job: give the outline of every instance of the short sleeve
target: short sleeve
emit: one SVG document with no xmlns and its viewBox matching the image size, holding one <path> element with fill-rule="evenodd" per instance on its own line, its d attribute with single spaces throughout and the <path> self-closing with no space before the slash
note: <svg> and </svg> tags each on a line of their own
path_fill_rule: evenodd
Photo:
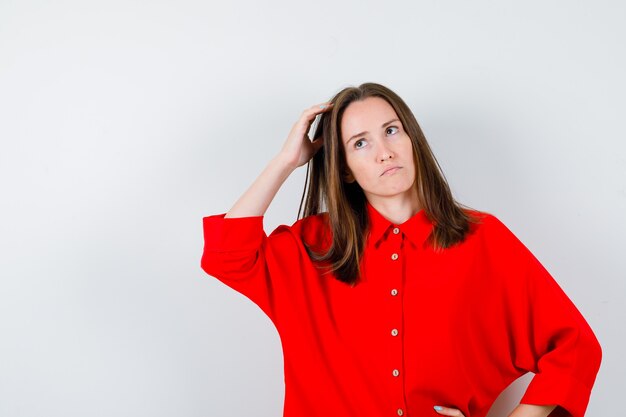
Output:
<svg viewBox="0 0 626 417">
<path fill-rule="evenodd" d="M 512 339 L 512 358 L 515 367 L 535 374 L 520 402 L 525 404 L 546 405 L 559 405 L 551 414 L 552 417 L 583 417 L 585 412 L 600 364 L 602 354 L 600 345 L 592 330 L 582 315 L 548 271 L 520 240 L 498 219 L 493 215 L 489 218 L 493 250 L 498 267 L 507 271 L 501 275 L 506 277 L 505 302 L 508 307 L 509 335 Z"/>
</svg>

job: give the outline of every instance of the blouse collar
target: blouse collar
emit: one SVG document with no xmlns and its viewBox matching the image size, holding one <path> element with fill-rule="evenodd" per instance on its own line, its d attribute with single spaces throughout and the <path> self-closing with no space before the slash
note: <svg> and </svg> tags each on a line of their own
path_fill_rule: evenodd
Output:
<svg viewBox="0 0 626 417">
<path fill-rule="evenodd" d="M 399 225 L 394 224 L 385 218 L 368 202 L 366 202 L 370 224 L 370 236 L 371 242 L 376 246 L 381 238 L 385 237 L 389 230 L 397 226 L 403 234 L 416 246 L 422 245 L 431 232 L 433 227 L 433 223 L 428 218 L 423 208 L 403 223 Z"/>
</svg>

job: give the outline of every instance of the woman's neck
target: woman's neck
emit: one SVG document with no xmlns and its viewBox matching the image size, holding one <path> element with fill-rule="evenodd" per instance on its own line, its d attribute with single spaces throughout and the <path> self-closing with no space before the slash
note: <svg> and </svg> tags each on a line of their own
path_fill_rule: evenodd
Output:
<svg viewBox="0 0 626 417">
<path fill-rule="evenodd" d="M 403 223 L 409 219 L 421 210 L 417 197 L 408 198 L 404 196 L 394 196 L 394 198 L 368 198 L 369 203 L 385 218 L 393 223 L 398 225 Z"/>
</svg>

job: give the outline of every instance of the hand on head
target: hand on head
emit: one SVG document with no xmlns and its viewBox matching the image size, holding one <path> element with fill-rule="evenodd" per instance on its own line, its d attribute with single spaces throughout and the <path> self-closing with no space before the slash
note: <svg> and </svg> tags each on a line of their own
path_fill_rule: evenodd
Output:
<svg viewBox="0 0 626 417">
<path fill-rule="evenodd" d="M 333 108 L 333 103 L 325 102 L 311 107 L 303 111 L 300 117 L 293 126 L 280 152 L 279 156 L 295 169 L 307 163 L 319 149 L 323 144 L 323 138 L 319 137 L 312 141 L 308 138 L 308 133 L 313 122 L 316 116 Z"/>
</svg>

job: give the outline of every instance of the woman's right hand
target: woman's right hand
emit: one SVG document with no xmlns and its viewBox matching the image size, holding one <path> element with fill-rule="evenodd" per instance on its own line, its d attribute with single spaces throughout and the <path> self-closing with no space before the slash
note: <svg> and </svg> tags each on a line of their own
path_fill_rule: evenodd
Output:
<svg viewBox="0 0 626 417">
<path fill-rule="evenodd" d="M 308 133 L 311 126 L 317 115 L 332 109 L 334 103 L 325 102 L 306 109 L 302 112 L 301 116 L 293 126 L 278 156 L 294 169 L 307 163 L 320 148 L 323 144 L 323 138 L 320 137 L 313 141 L 309 140 Z"/>
</svg>

